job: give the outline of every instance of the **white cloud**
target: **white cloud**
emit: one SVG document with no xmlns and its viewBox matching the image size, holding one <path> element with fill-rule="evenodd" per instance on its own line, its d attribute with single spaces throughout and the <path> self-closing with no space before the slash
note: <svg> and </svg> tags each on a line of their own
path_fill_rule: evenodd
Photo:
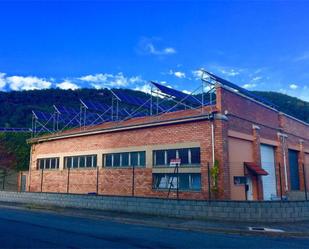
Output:
<svg viewBox="0 0 309 249">
<path fill-rule="evenodd" d="M 127 77 L 121 72 L 118 73 L 114 75 L 113 74 L 101 73 L 92 75 L 88 75 L 84 76 L 78 78 L 79 80 L 89 82 L 94 88 L 99 89 L 107 87 L 107 88 L 114 87 L 116 88 L 121 87 L 125 87 L 129 85 L 130 84 L 134 84 L 144 82 L 144 80 L 139 76 Z"/>
<path fill-rule="evenodd" d="M 186 76 L 186 74 L 185 73 L 180 71 L 176 71 L 170 70 L 168 74 L 173 75 L 178 78 L 185 78 Z"/>
<path fill-rule="evenodd" d="M 294 90 L 298 88 L 298 85 L 294 84 L 290 84 L 289 87 L 290 89 Z"/>
<path fill-rule="evenodd" d="M 65 90 L 72 89 L 70 90 L 75 90 L 79 88 L 79 86 L 69 81 L 65 81 L 63 82 L 55 85 L 59 88 Z"/>
<path fill-rule="evenodd" d="M 171 55 L 177 53 L 176 49 L 172 47 L 164 47 L 159 48 L 153 44 L 156 42 L 156 43 L 162 39 L 158 38 L 142 38 L 140 42 L 139 43 L 138 49 L 140 53 L 145 54 L 155 55 L 160 56 Z"/>
<path fill-rule="evenodd" d="M 259 81 L 264 77 L 259 76 L 257 76 L 253 78 L 252 81 L 257 82 L 255 81 Z"/>
<path fill-rule="evenodd" d="M 158 49 L 153 45 L 154 44 L 150 42 L 146 44 L 145 43 L 144 51 L 147 53 L 154 55 L 166 55 L 175 54 L 176 52 L 176 50 L 175 49 L 171 47 L 167 47 L 162 49 Z"/>
<path fill-rule="evenodd" d="M 192 71 L 192 73 L 193 77 L 197 80 L 200 80 L 201 79 L 203 75 L 203 71 L 201 70 L 196 70 Z"/>
<path fill-rule="evenodd" d="M 6 82 L 5 75 L 7 74 L 3 73 L 0 73 L 0 90 L 1 90 L 6 86 Z"/>
<path fill-rule="evenodd" d="M 134 90 L 143 92 L 149 94 L 151 93 L 151 86 L 148 84 L 143 84 L 145 85 L 135 87 Z"/>
<path fill-rule="evenodd" d="M 248 89 L 256 87 L 256 84 L 252 83 L 247 83 L 249 84 L 244 84 L 242 87 L 246 89 Z"/>
<path fill-rule="evenodd" d="M 19 90 L 28 90 L 45 89 L 50 88 L 52 84 L 51 82 L 44 79 L 33 76 L 25 76 L 27 77 L 21 76 L 9 76 L 11 77 L 6 77 L 6 81 L 10 88 L 10 89 L 18 91 Z"/>
</svg>

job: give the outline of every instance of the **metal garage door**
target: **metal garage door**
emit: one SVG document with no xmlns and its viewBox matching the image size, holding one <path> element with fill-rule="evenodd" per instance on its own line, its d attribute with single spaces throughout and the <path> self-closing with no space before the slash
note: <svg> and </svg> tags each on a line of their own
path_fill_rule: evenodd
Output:
<svg viewBox="0 0 309 249">
<path fill-rule="evenodd" d="M 298 152 L 294 150 L 289 150 L 288 154 L 289 156 L 290 177 L 291 189 L 292 190 L 299 190 L 299 174 L 298 157 Z"/>
<path fill-rule="evenodd" d="M 262 176 L 263 190 L 264 201 L 265 200 L 271 200 L 273 196 L 274 197 L 277 196 L 276 185 L 276 176 L 275 167 L 274 148 L 271 146 L 265 145 L 261 145 L 261 165 L 263 169 L 267 171 L 268 175 L 266 176 Z"/>
</svg>

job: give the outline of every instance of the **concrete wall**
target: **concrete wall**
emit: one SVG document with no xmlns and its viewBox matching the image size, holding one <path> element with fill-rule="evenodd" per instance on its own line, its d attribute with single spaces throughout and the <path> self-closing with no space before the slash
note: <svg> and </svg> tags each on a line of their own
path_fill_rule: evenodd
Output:
<svg viewBox="0 0 309 249">
<path fill-rule="evenodd" d="M 22 192 L 8 192 L 0 191 L 0 201 L 5 202 L 10 202 L 43 205 L 50 205 L 63 207 L 84 208 L 100 210 L 118 211 L 125 212 L 185 218 L 233 221 L 279 222 L 288 222 L 309 220 L 309 202 L 302 201 L 286 202 L 257 202 L 235 201 L 220 201 L 176 200 L 154 198 L 132 197 L 106 196 L 98 196 L 71 194 L 36 193 Z"/>
</svg>

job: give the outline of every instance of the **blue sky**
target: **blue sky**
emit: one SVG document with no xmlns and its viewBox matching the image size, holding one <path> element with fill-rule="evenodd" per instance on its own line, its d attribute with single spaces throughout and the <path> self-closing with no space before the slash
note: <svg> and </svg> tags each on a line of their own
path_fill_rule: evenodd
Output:
<svg viewBox="0 0 309 249">
<path fill-rule="evenodd" d="M 199 68 L 204 68 L 239 85 L 251 90 L 279 91 L 309 101 L 309 1 L 215 1 L 211 2 L 185 1 L 134 1 L 109 1 L 0 1 L 0 90 L 23 90 L 56 87 L 65 88 L 92 87 L 121 87 L 148 90 L 147 81 L 154 80 L 172 86 L 179 90 L 192 91 L 200 84 L 197 78 Z"/>
</svg>

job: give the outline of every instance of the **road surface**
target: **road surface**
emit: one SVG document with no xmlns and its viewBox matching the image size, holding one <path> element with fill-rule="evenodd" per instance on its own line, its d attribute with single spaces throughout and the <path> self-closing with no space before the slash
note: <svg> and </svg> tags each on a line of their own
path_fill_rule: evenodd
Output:
<svg viewBox="0 0 309 249">
<path fill-rule="evenodd" d="M 261 236 L 233 235 L 189 231 L 142 226 L 142 225 L 127 224 L 111 221 L 90 219 L 78 217 L 72 217 L 50 212 L 20 210 L 0 207 L 0 224 L 1 248 L 178 248 L 260 248 L 309 248 L 309 238 L 286 238 Z"/>
</svg>

